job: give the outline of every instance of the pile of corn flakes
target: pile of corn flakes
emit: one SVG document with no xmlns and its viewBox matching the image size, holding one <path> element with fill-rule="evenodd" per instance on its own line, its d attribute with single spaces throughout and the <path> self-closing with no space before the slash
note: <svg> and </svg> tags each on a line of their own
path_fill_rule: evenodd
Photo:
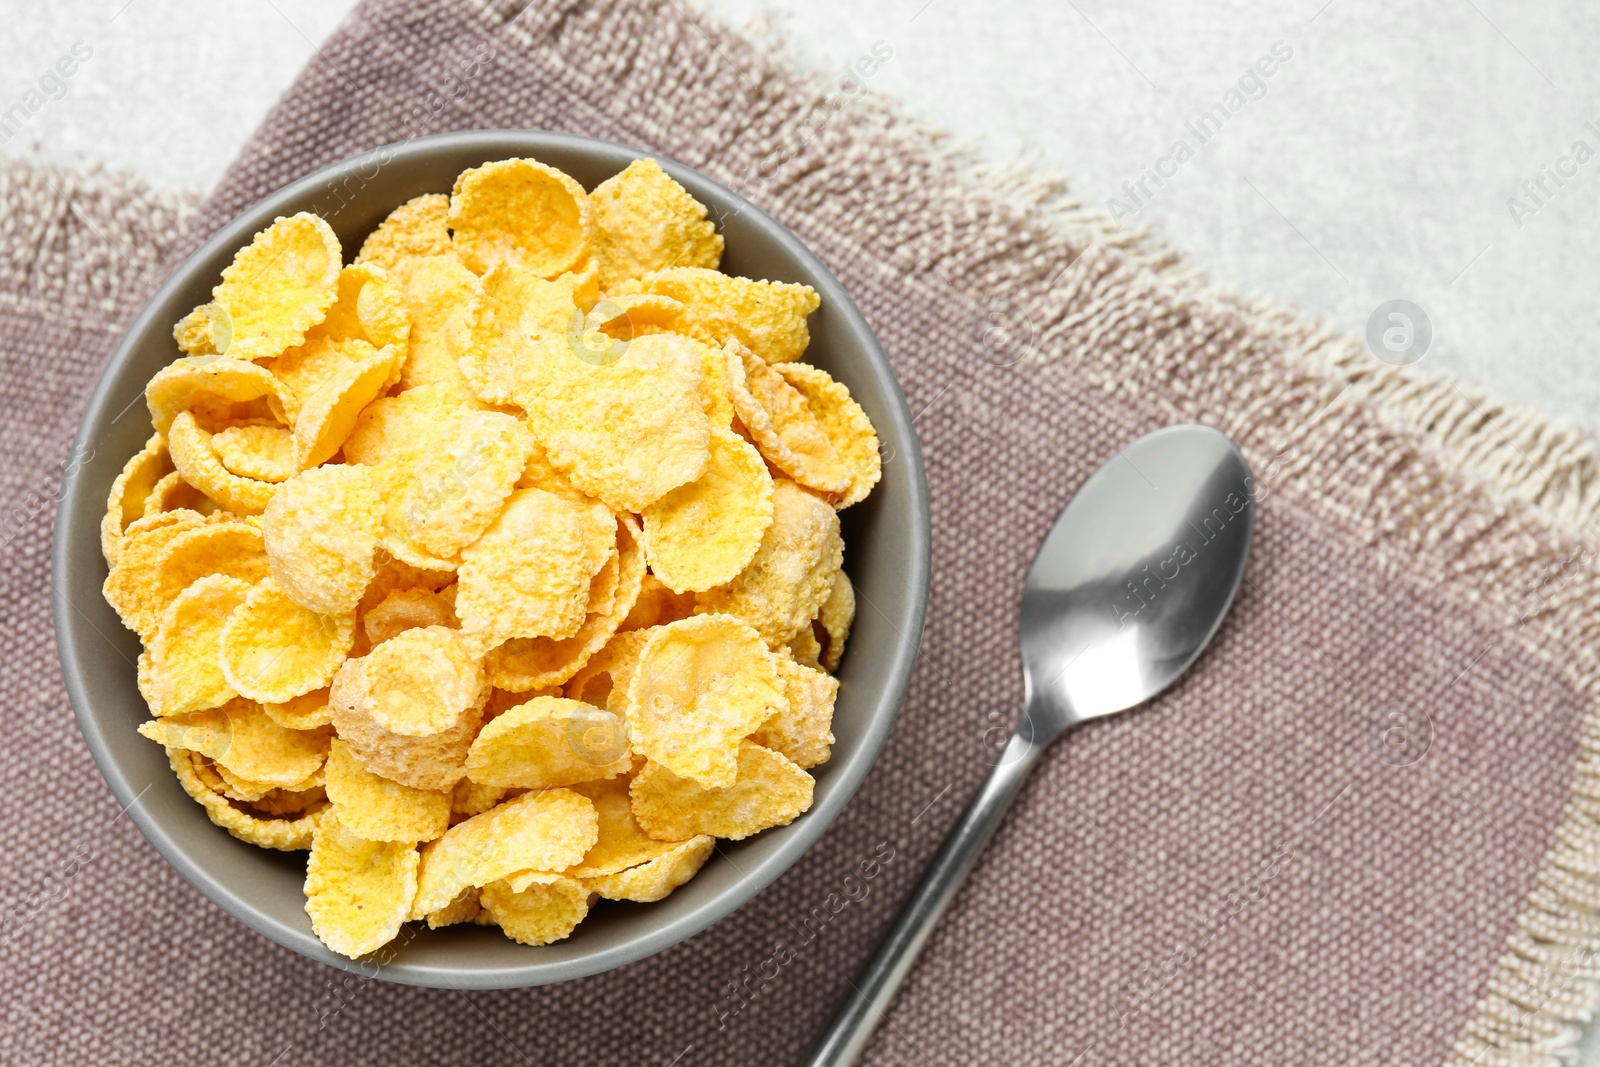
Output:
<svg viewBox="0 0 1600 1067">
<path fill-rule="evenodd" d="M 723 239 L 689 192 L 646 158 L 587 192 L 567 174 L 529 159 L 507 159 L 462 172 L 450 195 L 425 194 L 399 207 L 368 237 L 349 266 L 330 226 L 312 213 L 278 219 L 237 254 L 207 302 L 174 328 L 182 356 L 156 374 L 145 390 L 156 432 L 115 481 L 102 531 L 108 601 L 143 642 L 138 685 L 155 717 L 138 731 L 165 748 L 182 787 L 231 835 L 264 848 L 310 851 L 304 887 L 313 930 L 334 951 L 356 958 L 391 941 L 406 921 L 492 925 L 533 946 L 567 937 L 598 899 L 654 902 L 695 876 L 719 837 L 736 840 L 792 821 L 812 804 L 811 768 L 829 759 L 836 669 L 855 613 L 836 511 L 864 499 L 881 477 L 877 434 L 845 387 L 801 360 L 819 298 L 810 287 L 720 274 Z"/>
</svg>

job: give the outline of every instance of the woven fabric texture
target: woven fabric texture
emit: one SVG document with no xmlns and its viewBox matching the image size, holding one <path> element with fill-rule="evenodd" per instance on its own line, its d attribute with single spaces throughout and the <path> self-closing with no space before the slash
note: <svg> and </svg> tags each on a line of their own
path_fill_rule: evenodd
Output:
<svg viewBox="0 0 1600 1067">
<path fill-rule="evenodd" d="M 867 1055 L 873 1064 L 1528 1063 L 1573 1041 L 1573 1021 L 1590 1010 L 1600 845 L 1594 823 L 1595 606 L 1593 446 L 1448 384 L 1389 370 L 1299 315 L 1216 291 L 1148 236 L 1121 232 L 1045 183 L 975 167 L 851 82 L 816 80 L 670 0 L 551 0 L 537 5 L 370 0 L 325 44 L 203 207 L 110 176 L 13 163 L 0 172 L 0 390 L 4 553 L 0 573 L 9 731 L 0 761 L 2 1062 L 780 1064 L 801 1059 L 996 752 L 1022 697 L 1014 618 L 1024 572 L 1051 519 L 1077 483 L 1131 436 L 1177 420 L 1215 424 L 1242 444 L 1260 483 L 1256 549 L 1235 608 L 1200 668 L 1144 711 L 1086 727 L 1047 755 L 889 1013 Z M 917 419 L 934 501 L 933 591 L 918 672 L 880 762 L 831 832 L 784 877 L 733 916 L 684 944 L 625 969 L 555 987 L 469 994 L 350 979 L 248 933 L 182 882 L 119 814 L 72 723 L 50 631 L 48 545 L 53 503 L 81 404 L 113 343 L 165 267 L 252 200 L 325 162 L 418 133 L 495 126 L 567 130 L 641 145 L 728 182 L 795 230 L 851 289 L 888 351 Z M 870 882 L 852 876 L 863 860 L 884 858 Z"/>
</svg>

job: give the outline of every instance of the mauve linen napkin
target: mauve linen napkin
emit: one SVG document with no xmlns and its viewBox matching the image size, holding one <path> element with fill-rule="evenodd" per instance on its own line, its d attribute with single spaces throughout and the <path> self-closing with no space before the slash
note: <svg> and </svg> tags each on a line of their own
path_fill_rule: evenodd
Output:
<svg viewBox="0 0 1600 1067">
<path fill-rule="evenodd" d="M 1143 712 L 1088 726 L 1047 755 L 881 1026 L 867 1057 L 878 1064 L 1523 1063 L 1567 1048 L 1594 999 L 1597 887 L 1595 680 L 1594 449 L 1588 439 L 1503 410 L 1453 384 L 1391 369 L 1297 314 L 1209 289 L 1179 257 L 1025 176 L 972 166 L 850 79 L 816 79 L 672 0 L 521 3 L 369 0 L 323 46 L 201 210 L 116 177 L 13 162 L 0 171 L 0 474 L 7 742 L 0 756 L 3 1062 L 777 1064 L 801 1059 L 1004 738 L 1022 695 L 1014 632 L 1019 586 L 1037 543 L 1073 487 L 1126 439 L 1171 421 L 1207 421 L 1240 441 L 1258 476 L 1257 544 L 1236 607 L 1198 669 Z M 800 234 L 846 284 L 878 333 L 906 390 L 928 465 L 934 521 L 933 594 L 916 677 L 879 763 L 830 833 L 785 876 L 734 915 L 682 945 L 624 969 L 555 987 L 472 993 L 363 982 L 261 940 L 190 890 L 121 817 L 75 730 L 53 654 L 47 555 L 52 506 L 78 412 L 121 327 L 183 252 L 254 199 L 328 161 L 422 133 L 479 127 L 555 128 L 628 142 L 698 168 L 740 190 Z"/>
</svg>

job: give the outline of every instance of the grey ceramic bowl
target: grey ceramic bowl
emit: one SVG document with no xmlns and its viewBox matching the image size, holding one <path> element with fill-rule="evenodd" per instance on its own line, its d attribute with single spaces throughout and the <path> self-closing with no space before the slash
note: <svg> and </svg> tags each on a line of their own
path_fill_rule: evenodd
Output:
<svg viewBox="0 0 1600 1067">
<path fill-rule="evenodd" d="M 138 643 L 100 595 L 106 573 L 97 532 L 110 486 L 121 467 L 152 431 L 141 393 L 150 376 L 178 355 L 171 325 L 208 296 L 234 252 L 277 216 L 312 209 L 327 217 L 349 257 L 389 210 L 422 192 L 448 192 L 460 170 L 505 157 L 532 157 L 562 169 L 590 188 L 647 152 L 591 138 L 525 131 L 478 131 L 417 139 L 327 167 L 267 197 L 216 233 L 161 287 L 117 346 L 87 405 L 73 455 L 93 455 L 68 478 L 56 523 L 53 553 L 54 618 L 65 681 L 85 740 L 119 804 L 164 858 L 209 899 L 257 932 L 296 952 L 334 966 L 405 983 L 463 988 L 523 987 L 571 979 L 612 969 L 665 949 L 723 919 L 775 879 L 821 836 L 861 784 L 891 727 L 913 668 L 928 596 L 929 508 L 921 458 L 904 397 L 866 321 L 837 280 L 788 230 L 730 190 L 683 166 L 660 162 L 711 211 L 726 239 L 725 272 L 812 285 L 822 297 L 807 358 L 847 384 L 880 433 L 886 458 L 883 480 L 868 500 L 843 512 L 847 570 L 858 591 L 860 609 L 841 669 L 832 760 L 818 768 L 812 809 L 792 824 L 737 843 L 724 842 L 695 880 L 653 905 L 601 902 L 568 940 L 537 948 L 518 945 L 496 930 L 473 927 L 402 931 L 403 947 L 354 962 L 330 952 L 314 936 L 303 907 L 304 854 L 266 851 L 239 842 L 214 825 L 177 784 L 161 749 L 134 732 L 150 715 L 134 683 Z"/>
</svg>

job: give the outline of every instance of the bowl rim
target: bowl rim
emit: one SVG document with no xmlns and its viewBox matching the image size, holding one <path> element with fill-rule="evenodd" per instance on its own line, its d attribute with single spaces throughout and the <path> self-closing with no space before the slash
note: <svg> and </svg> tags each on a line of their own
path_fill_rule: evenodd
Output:
<svg viewBox="0 0 1600 1067">
<path fill-rule="evenodd" d="M 80 455 L 107 418 L 116 374 L 153 327 L 162 305 L 222 249 L 236 250 L 286 207 L 333 180 L 347 178 L 385 152 L 387 166 L 443 149 L 470 150 L 505 145 L 503 158 L 551 150 L 653 159 L 704 202 L 708 188 L 809 271 L 825 303 L 840 314 L 865 351 L 864 370 L 879 381 L 896 447 L 895 461 L 908 466 L 911 507 L 905 524 L 914 560 L 908 624 L 878 672 L 886 678 L 857 748 L 830 762 L 828 793 L 791 825 L 780 843 L 732 887 L 638 937 L 576 957 L 510 966 L 464 969 L 428 964 L 349 959 L 329 951 L 312 935 L 273 918 L 189 856 L 176 833 L 136 803 L 142 795 L 119 767 L 109 734 L 91 712 L 79 634 L 75 632 L 68 577 L 71 533 L 87 521 L 97 532 L 104 507 L 84 499 L 82 464 L 70 467 L 62 484 L 51 549 L 52 610 L 58 657 L 75 718 L 98 769 L 122 809 L 164 860 L 205 897 L 251 930 L 288 949 L 339 969 L 403 984 L 456 989 L 521 988 L 574 979 L 608 971 L 654 955 L 702 931 L 741 908 L 789 868 L 824 834 L 858 789 L 880 753 L 901 706 L 919 653 L 931 579 L 931 516 L 925 470 L 910 410 L 893 370 L 864 315 L 819 257 L 779 222 L 731 188 L 658 152 L 582 135 L 529 129 L 487 128 L 418 137 L 370 149 L 319 168 L 253 202 L 212 233 L 171 272 L 128 325 L 101 370 L 80 419 L 71 454 Z"/>
</svg>

